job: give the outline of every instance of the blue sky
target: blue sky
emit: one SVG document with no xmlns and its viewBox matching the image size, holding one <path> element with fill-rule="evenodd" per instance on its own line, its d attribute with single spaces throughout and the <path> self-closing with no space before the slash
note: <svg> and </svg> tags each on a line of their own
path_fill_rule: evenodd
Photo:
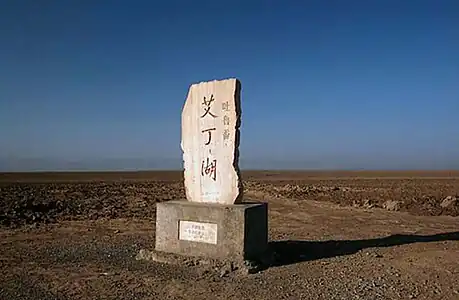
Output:
<svg viewBox="0 0 459 300">
<path fill-rule="evenodd" d="M 190 83 L 237 76 L 242 82 L 241 168 L 368 169 L 426 169 L 459 168 L 459 2 L 452 0 L 422 1 L 217 1 L 88 1 L 40 1 L 9 0 L 0 2 L 0 170 L 72 169 L 114 169 L 181 168 L 180 129 L 180 114 Z"/>
</svg>

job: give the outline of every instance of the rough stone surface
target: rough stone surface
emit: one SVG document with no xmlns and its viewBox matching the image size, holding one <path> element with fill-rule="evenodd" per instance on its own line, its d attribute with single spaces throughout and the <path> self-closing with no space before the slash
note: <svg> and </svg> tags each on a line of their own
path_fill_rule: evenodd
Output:
<svg viewBox="0 0 459 300">
<path fill-rule="evenodd" d="M 390 211 L 399 211 L 401 208 L 401 204 L 403 204 L 399 201 L 389 200 L 383 204 L 383 208 L 384 208 Z"/>
<path fill-rule="evenodd" d="M 453 207 L 459 203 L 459 197 L 452 196 L 448 196 L 444 198 L 440 205 L 443 208 L 449 208 Z"/>
<path fill-rule="evenodd" d="M 183 255 L 220 259 L 230 259 L 234 260 L 257 259 L 267 251 L 268 236 L 268 215 L 267 203 L 245 203 L 230 205 L 199 203 L 184 201 L 170 201 L 157 204 L 156 233 L 155 250 Z M 180 221 L 194 221 L 196 225 L 190 235 L 196 237 L 196 241 L 180 240 Z M 201 223 L 216 224 L 216 243 L 204 242 L 199 236 L 208 234 L 205 226 L 200 226 Z"/>
<path fill-rule="evenodd" d="M 186 196 L 188 201 L 225 204 L 240 203 L 242 198 L 242 183 L 238 164 L 239 156 L 239 130 L 241 119 L 240 93 L 241 87 L 240 82 L 236 79 L 226 79 L 226 80 L 203 82 L 191 85 L 182 113 L 182 136 L 181 145 L 183 153 Z"/>
</svg>

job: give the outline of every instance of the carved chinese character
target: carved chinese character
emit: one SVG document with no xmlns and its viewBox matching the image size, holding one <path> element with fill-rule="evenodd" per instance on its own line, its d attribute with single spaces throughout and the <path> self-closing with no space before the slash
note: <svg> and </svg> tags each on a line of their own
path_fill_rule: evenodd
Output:
<svg viewBox="0 0 459 300">
<path fill-rule="evenodd" d="M 223 135 L 223 139 L 225 140 L 229 139 L 230 136 L 229 129 L 224 129 Z"/>
<path fill-rule="evenodd" d="M 211 134 L 212 131 L 216 130 L 216 128 L 211 128 L 203 130 L 202 129 L 202 133 L 208 132 L 208 140 L 205 144 L 205 145 L 209 145 L 210 144 L 212 135 Z"/>
<path fill-rule="evenodd" d="M 222 110 L 225 111 L 229 111 L 229 105 L 228 101 L 224 102 L 222 104 Z"/>
<path fill-rule="evenodd" d="M 223 121 L 224 125 L 229 125 L 230 121 L 229 117 L 226 115 L 223 117 Z"/>
<path fill-rule="evenodd" d="M 204 107 L 205 112 L 204 113 L 201 117 L 202 118 L 206 116 L 208 114 L 212 116 L 214 118 L 218 117 L 210 112 L 212 102 L 216 99 L 213 98 L 213 93 L 208 101 L 205 96 L 202 104 L 206 107 Z"/>
<path fill-rule="evenodd" d="M 203 176 L 207 175 L 215 181 L 216 179 L 216 167 L 217 161 L 215 158 L 212 162 L 208 157 L 205 162 L 203 159 L 202 163 L 201 174 Z"/>
</svg>

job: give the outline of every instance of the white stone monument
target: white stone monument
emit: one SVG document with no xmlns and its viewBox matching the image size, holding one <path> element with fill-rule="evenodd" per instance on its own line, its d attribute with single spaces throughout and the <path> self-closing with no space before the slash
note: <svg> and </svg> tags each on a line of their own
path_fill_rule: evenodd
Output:
<svg viewBox="0 0 459 300">
<path fill-rule="evenodd" d="M 155 247 L 157 251 L 193 256 L 202 256 L 214 258 L 242 260 L 257 257 L 267 249 L 268 231 L 267 203 L 251 203 L 242 199 L 242 183 L 238 164 L 241 115 L 241 83 L 236 79 L 226 79 L 226 80 L 203 82 L 191 85 L 182 112 L 182 122 L 181 145 L 183 151 L 184 171 L 184 181 L 187 201 L 168 201 L 157 204 Z"/>
<path fill-rule="evenodd" d="M 189 90 L 188 95 L 182 113 L 182 140 L 181 144 L 183 152 L 185 185 L 187 200 L 194 202 L 232 204 L 240 202 L 242 197 L 242 187 L 238 164 L 239 154 L 239 130 L 241 113 L 240 102 L 240 82 L 236 79 L 226 79 L 228 80 L 204 82 L 192 85 Z"/>
</svg>

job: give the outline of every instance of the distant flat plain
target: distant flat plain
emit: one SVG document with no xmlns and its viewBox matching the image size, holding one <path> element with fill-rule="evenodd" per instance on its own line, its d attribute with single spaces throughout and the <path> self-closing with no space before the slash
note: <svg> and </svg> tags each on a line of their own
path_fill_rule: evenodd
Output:
<svg viewBox="0 0 459 300">
<path fill-rule="evenodd" d="M 352 179 L 357 178 L 366 179 L 395 179 L 422 178 L 426 179 L 459 178 L 459 170 L 402 170 L 398 171 L 360 170 L 353 171 L 339 170 L 328 171 L 313 170 L 295 171 L 289 170 L 242 170 L 242 179 L 261 180 L 282 180 L 323 179 L 329 179 L 338 178 L 341 180 L 348 178 Z M 73 181 L 112 181 L 147 180 L 174 181 L 183 179 L 183 171 L 175 170 L 166 170 L 162 171 L 94 171 L 42 172 L 6 172 L 0 173 L 0 182 L 43 182 L 56 181 L 60 182 Z"/>
</svg>

